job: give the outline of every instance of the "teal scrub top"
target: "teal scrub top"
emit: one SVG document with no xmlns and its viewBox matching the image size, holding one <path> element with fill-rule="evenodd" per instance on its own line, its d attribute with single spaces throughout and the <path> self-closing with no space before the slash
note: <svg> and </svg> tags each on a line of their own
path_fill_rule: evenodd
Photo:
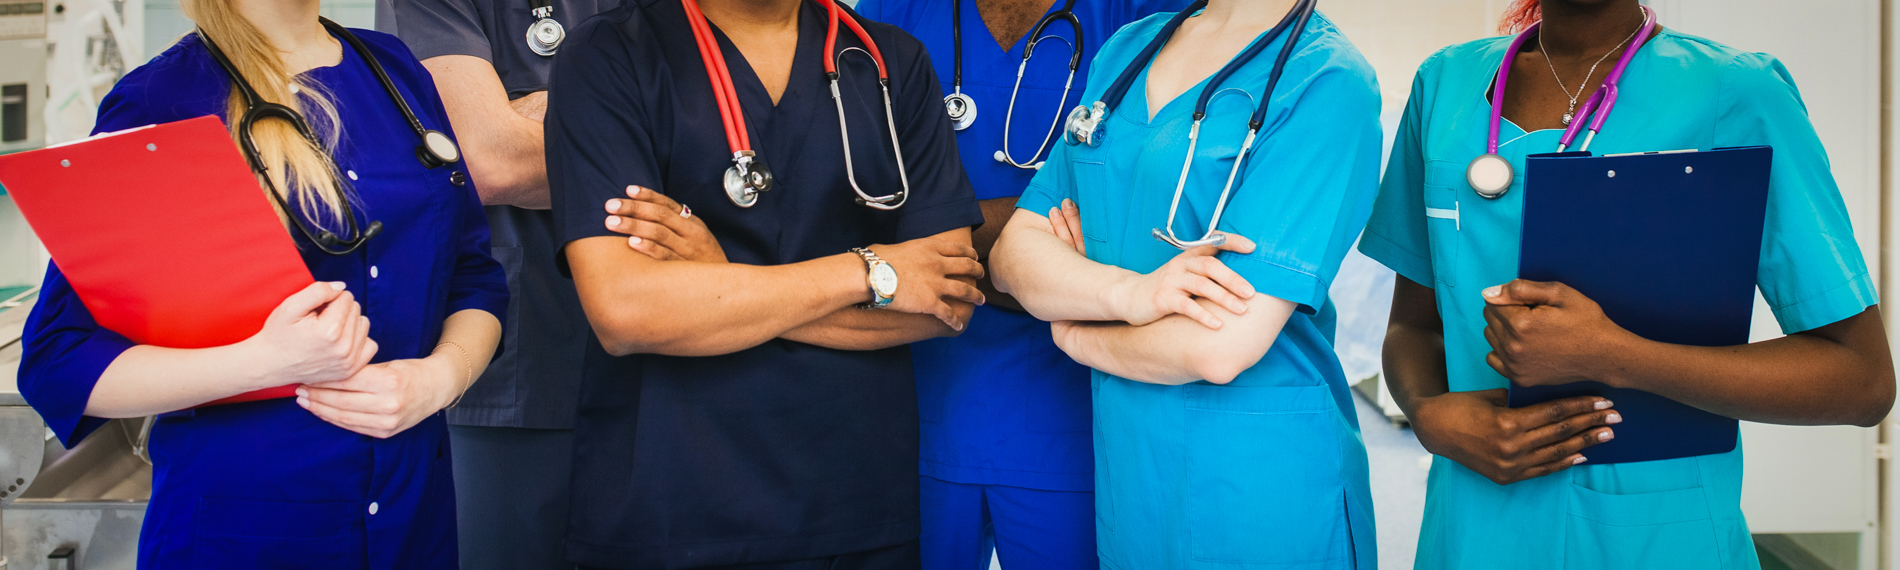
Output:
<svg viewBox="0 0 1900 570">
<path fill-rule="evenodd" d="M 1598 154 L 1761 145 L 1775 148 L 1758 285 L 1786 333 L 1808 330 L 1854 316 L 1878 301 L 1823 149 L 1788 71 L 1771 55 L 1743 52 L 1715 42 L 1665 29 L 1637 53 L 1620 83 L 1620 100 L 1589 150 Z M 1581 466 L 1550 476 L 1501 487 L 1450 460 L 1433 461 L 1417 560 L 1418 568 L 1755 568 L 1759 566 L 1740 507 L 1742 451 L 1644 463 Z M 1465 181 L 1466 163 L 1485 152 L 1490 107 L 1486 95 L 1512 38 L 1498 37 L 1449 47 L 1429 58 L 1418 71 L 1371 220 L 1359 245 L 1361 251 L 1411 280 L 1434 287 L 1443 321 L 1450 389 L 1464 391 L 1504 388 L 1508 381 L 1486 365 L 1482 290 L 1516 277 L 1522 200 L 1526 192 L 1521 175 L 1506 195 L 1493 201 L 1478 196 Z M 1553 152 L 1562 133 L 1554 129 L 1527 133 L 1506 120 L 1501 128 L 1499 153 L 1523 173 L 1525 155 Z"/>
<path fill-rule="evenodd" d="M 1343 374 L 1330 342 L 1330 321 L 1316 320 L 1338 267 L 1368 215 L 1376 187 L 1381 139 L 1378 90 L 1372 69 L 1329 19 L 1314 15 L 1271 98 L 1269 114 L 1218 229 L 1246 236 L 1260 245 L 1252 254 L 1222 253 L 1219 258 L 1265 294 L 1293 302 L 1299 307 L 1263 358 L 1228 385 L 1161 386 L 1128 380 L 1093 371 L 1098 538 L 1103 567 L 1130 570 L 1221 568 L 1372 568 L 1376 561 L 1366 457 Z M 1105 143 L 1098 147 L 1059 144 L 1018 205 L 1043 215 L 1066 197 L 1078 201 L 1090 259 L 1139 272 L 1151 272 L 1180 253 L 1149 235 L 1163 225 L 1186 154 L 1198 85 L 1167 104 L 1149 121 L 1145 72 L 1108 120 Z M 1246 133 L 1253 100 L 1261 99 L 1282 38 L 1228 80 L 1209 108 L 1175 229 L 1188 240 L 1202 235 Z M 1159 14 L 1129 25 L 1106 42 L 1095 62 L 1083 101 L 1096 101 L 1173 14 Z"/>
</svg>

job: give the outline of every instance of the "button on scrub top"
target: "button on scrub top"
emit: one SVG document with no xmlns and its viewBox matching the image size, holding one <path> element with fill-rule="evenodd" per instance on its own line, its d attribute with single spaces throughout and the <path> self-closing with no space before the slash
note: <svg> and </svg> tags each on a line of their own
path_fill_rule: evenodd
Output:
<svg viewBox="0 0 1900 570">
<path fill-rule="evenodd" d="M 574 503 L 568 541 L 569 558 L 585 566 L 627 568 L 690 567 L 821 558 L 902 544 L 918 538 L 917 404 L 909 347 L 843 352 L 781 339 L 734 353 L 702 359 L 645 354 L 613 359 L 592 343 L 575 436 L 574 495 L 589 500 Z M 836 108 L 822 68 L 827 18 L 817 3 L 802 2 L 793 66 L 782 99 L 775 105 L 739 50 L 714 27 L 757 153 L 772 167 L 778 183 L 749 209 L 733 205 L 720 184 L 731 157 L 712 89 L 680 2 L 634 0 L 577 26 L 557 57 L 547 120 L 548 166 L 562 242 L 615 235 L 604 226 L 602 205 L 632 184 L 655 189 L 689 206 L 708 226 L 734 264 L 781 265 L 844 253 L 854 246 L 897 243 L 981 224 L 982 218 L 959 162 L 937 79 L 919 42 L 890 25 L 863 23 L 889 64 L 892 104 L 913 195 L 898 210 L 882 211 L 858 205 L 847 181 Z M 873 193 L 900 187 L 874 64 L 854 51 L 839 64 L 858 182 Z M 854 34 L 844 31 L 836 49 L 861 45 Z"/>
<path fill-rule="evenodd" d="M 153 490 L 139 542 L 140 568 L 366 568 L 389 569 L 452 568 L 456 565 L 455 520 L 448 441 L 440 413 L 387 440 L 363 436 L 321 421 L 288 398 L 161 414 L 148 443 L 154 466 Z M 447 315 L 470 308 L 504 317 L 508 294 L 501 267 L 488 256 L 488 231 L 474 187 L 449 182 L 462 163 L 426 170 L 415 157 L 416 136 L 357 52 L 344 42 L 342 63 L 306 73 L 329 91 L 343 122 L 335 159 L 339 170 L 358 174 L 350 183 L 360 197 L 359 217 L 381 221 L 386 229 L 356 253 L 342 257 L 325 254 L 292 232 L 315 279 L 345 282 L 371 321 L 370 337 L 379 344 L 376 362 L 430 355 Z M 134 343 L 97 325 L 56 266 L 48 269 L 40 302 L 27 324 L 19 388 L 66 445 L 75 444 L 106 421 L 82 414 L 101 372 Z M 103 101 L 95 133 L 224 113 L 231 83 L 195 35 L 187 35 L 151 62 L 127 74 Z M 428 128 L 451 132 L 430 76 L 394 36 L 356 30 Z M 140 188 L 127 188 L 127 197 L 139 196 Z"/>
<path fill-rule="evenodd" d="M 1299 305 L 1265 356 L 1227 386 L 1200 382 L 1176 387 L 1139 383 L 1097 371 L 1093 373 L 1098 537 L 1104 567 L 1125 570 L 1267 567 L 1287 569 L 1373 567 L 1376 557 L 1366 459 L 1345 377 L 1323 326 L 1315 321 L 1332 279 L 1367 216 L 1375 190 L 1381 138 L 1378 92 L 1372 69 L 1329 19 L 1316 13 L 1286 66 L 1255 148 L 1218 229 L 1247 236 L 1260 246 L 1252 254 L 1221 253 L 1219 259 L 1264 293 Z M 1150 122 L 1143 73 L 1119 108 L 1111 113 L 1101 147 L 1058 145 L 1055 156 L 1034 180 L 1018 207 L 1043 214 L 1066 197 L 1078 201 L 1090 259 L 1139 272 L 1153 271 L 1180 252 L 1149 235 L 1163 226 L 1184 158 L 1198 85 L 1162 107 Z M 1176 225 L 1177 235 L 1201 236 L 1245 135 L 1253 97 L 1260 100 L 1283 37 L 1230 78 L 1210 106 Z M 1170 14 L 1159 14 L 1130 25 L 1108 41 L 1095 62 L 1086 101 L 1094 101 L 1164 25 Z"/>
<path fill-rule="evenodd" d="M 1761 145 L 1773 146 L 1774 154 L 1758 285 L 1786 333 L 1808 330 L 1850 317 L 1877 303 L 1875 289 L 1856 243 L 1825 153 L 1788 71 L 1770 55 L 1743 52 L 1709 40 L 1665 30 L 1637 52 L 1620 84 L 1620 99 L 1590 150 L 1598 154 Z M 1450 460 L 1433 461 L 1417 561 L 1420 568 L 1517 567 L 1528 563 L 1551 568 L 1750 568 L 1759 566 L 1740 507 L 1742 448 L 1731 453 L 1653 462 L 1578 466 L 1551 476 L 1500 486 Z M 1465 164 L 1485 151 L 1490 107 L 1485 96 L 1512 38 L 1502 36 L 1445 48 L 1418 70 L 1371 223 L 1362 238 L 1360 250 L 1409 279 L 1434 288 L 1443 322 L 1450 390 L 1462 391 L 1504 388 L 1508 381 L 1486 365 L 1482 289 L 1516 278 L 1523 195 L 1523 176 L 1497 201 L 1478 197 L 1464 180 Z M 1499 153 L 1523 173 L 1525 155 L 1553 152 L 1561 133 L 1551 129 L 1527 133 L 1506 121 L 1501 128 Z M 1456 212 L 1457 219 L 1427 217 L 1427 208 Z"/>
<path fill-rule="evenodd" d="M 1021 312 L 981 305 L 962 335 L 913 344 L 922 429 L 921 474 L 945 481 L 1060 491 L 1089 491 L 1094 487 L 1088 369 L 1070 359 L 1055 346 L 1047 323 Z M 1003 130 L 1018 67 L 1030 38 L 1026 36 L 1006 50 L 996 44 L 974 1 L 962 1 L 963 92 L 976 100 L 979 109 L 972 126 L 955 134 L 961 158 L 979 200 L 1020 196 L 1036 171 L 1017 168 L 992 158 L 1005 142 Z M 1066 22 L 1052 23 L 1043 34 L 1060 36 L 1040 44 L 1021 80 L 1009 140 L 1013 157 L 1024 161 L 1049 132 L 1052 120 L 1080 103 L 1092 61 L 1102 45 L 1120 26 L 1161 10 L 1177 10 L 1189 2 L 1182 0 L 1116 0 L 1078 3 L 1074 13 L 1082 22 L 1086 48 L 1071 91 L 1059 102 L 1068 73 L 1073 32 Z M 952 0 L 863 0 L 857 9 L 871 19 L 890 23 L 917 35 L 928 49 L 944 92 L 952 92 L 956 50 L 952 35 Z M 1059 0 L 1049 10 L 1061 9 Z"/>
</svg>

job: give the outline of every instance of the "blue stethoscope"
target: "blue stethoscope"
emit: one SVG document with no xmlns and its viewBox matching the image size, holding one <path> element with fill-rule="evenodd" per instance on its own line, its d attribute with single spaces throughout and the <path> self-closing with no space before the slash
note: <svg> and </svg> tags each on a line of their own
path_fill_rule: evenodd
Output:
<svg viewBox="0 0 1900 570">
<path fill-rule="evenodd" d="M 1301 0 L 1276 26 L 1264 34 L 1213 76 L 1202 90 L 1195 105 L 1187 155 L 1171 203 L 1165 229 L 1151 230 L 1155 238 L 1183 250 L 1204 246 L 1225 245 L 1226 236 L 1215 231 L 1239 174 L 1264 123 L 1269 101 L 1285 66 L 1314 11 L 1317 0 Z M 1261 53 L 1290 27 L 1291 31 L 1278 56 L 1269 76 L 1263 101 L 1257 103 L 1249 122 L 1249 130 L 1221 193 L 1206 232 L 1201 238 L 1188 241 L 1174 235 L 1174 222 L 1192 165 L 1199 132 L 1209 104 L 1224 81 Z M 1183 22 L 1205 8 L 1208 0 L 1198 0 L 1174 16 L 1104 93 L 1103 99 L 1088 105 L 1078 106 L 1069 114 L 1064 140 L 1072 145 L 1099 146 L 1106 135 L 1105 124 L 1110 114 L 1120 103 L 1143 70 Z"/>
<path fill-rule="evenodd" d="M 1061 109 L 1069 93 L 1083 57 L 1084 44 L 1082 25 L 1073 10 L 1076 0 L 1067 0 L 1061 7 L 1043 17 L 1031 31 L 1017 71 L 1005 117 L 1003 147 L 994 153 L 994 159 L 1020 169 L 1039 170 L 1044 162 L 1038 159 L 1049 145 L 1061 120 Z M 1063 93 L 1057 104 L 1050 128 L 1037 148 L 1026 161 L 1017 161 L 1010 154 L 1009 137 L 1018 93 L 1029 62 L 1040 41 L 1054 39 L 1068 43 L 1071 51 Z M 944 98 L 945 108 L 955 130 L 962 131 L 972 125 L 977 115 L 977 106 L 975 100 L 961 91 L 962 81 L 961 0 L 952 0 L 952 20 L 954 49 L 953 92 Z M 1067 22 L 1074 33 L 1075 41 L 1071 42 L 1057 35 L 1044 33 L 1049 26 L 1058 20 Z"/>
</svg>

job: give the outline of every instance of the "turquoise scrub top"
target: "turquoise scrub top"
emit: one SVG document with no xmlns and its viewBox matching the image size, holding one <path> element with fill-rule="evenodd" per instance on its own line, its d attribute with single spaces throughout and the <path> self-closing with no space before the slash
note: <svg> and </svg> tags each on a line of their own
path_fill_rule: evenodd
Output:
<svg viewBox="0 0 1900 570">
<path fill-rule="evenodd" d="M 1315 14 L 1271 97 L 1270 112 L 1218 229 L 1246 236 L 1260 245 L 1252 254 L 1222 253 L 1219 258 L 1265 294 L 1293 302 L 1299 307 L 1263 358 L 1228 385 L 1155 386 L 1093 371 L 1098 538 L 1103 567 L 1121 570 L 1371 568 L 1377 563 L 1365 452 L 1342 371 L 1330 341 L 1330 321 L 1315 321 L 1334 275 L 1367 217 L 1375 191 L 1381 140 L 1378 88 L 1370 65 L 1328 19 Z M 1057 145 L 1048 164 L 1033 180 L 1018 206 L 1043 215 L 1066 197 L 1078 201 L 1090 259 L 1143 273 L 1155 270 L 1180 252 L 1150 236 L 1151 229 L 1162 227 L 1187 152 L 1191 115 L 1200 85 L 1167 103 L 1150 122 L 1143 75 L 1109 119 L 1101 147 Z M 1228 80 L 1208 111 L 1176 225 L 1176 234 L 1192 239 L 1202 235 L 1245 135 L 1253 99 L 1260 100 L 1282 38 Z M 1095 101 L 1173 14 L 1159 14 L 1129 25 L 1106 42 L 1095 62 L 1083 101 Z"/>
<path fill-rule="evenodd" d="M 1808 330 L 1850 317 L 1877 303 L 1874 285 L 1865 266 L 1825 154 L 1787 69 L 1769 55 L 1739 51 L 1709 40 L 1665 30 L 1640 49 L 1621 81 L 1619 103 L 1589 150 L 1598 154 L 1758 145 L 1775 148 L 1758 285 L 1786 333 Z M 1740 506 L 1743 461 L 1740 447 L 1726 454 L 1641 463 L 1581 466 L 1550 476 L 1501 487 L 1450 460 L 1433 461 L 1417 560 L 1418 568 L 1755 568 L 1759 565 Z M 1502 199 L 1478 197 L 1464 180 L 1467 162 L 1485 152 L 1490 106 L 1485 96 L 1512 38 L 1500 37 L 1448 47 L 1427 60 L 1418 71 L 1371 221 L 1359 249 L 1409 279 L 1435 288 L 1443 321 L 1450 389 L 1460 391 L 1503 388 L 1508 382 L 1487 365 L 1481 290 L 1516 277 L 1522 199 L 1526 193 L 1521 176 Z M 1522 172 L 1526 154 L 1553 152 L 1561 133 L 1553 129 L 1528 133 L 1505 121 L 1498 151 Z"/>
</svg>

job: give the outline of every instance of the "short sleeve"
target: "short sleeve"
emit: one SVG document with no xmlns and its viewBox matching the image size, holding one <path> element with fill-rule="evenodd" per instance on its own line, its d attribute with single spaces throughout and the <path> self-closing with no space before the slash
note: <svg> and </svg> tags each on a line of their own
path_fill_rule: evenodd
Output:
<svg viewBox="0 0 1900 570">
<path fill-rule="evenodd" d="M 1219 258 L 1260 292 L 1298 304 L 1301 311 L 1313 315 L 1325 304 L 1330 284 L 1353 241 L 1363 226 L 1369 203 L 1377 189 L 1377 172 L 1382 133 L 1378 122 L 1379 96 L 1369 68 L 1328 65 L 1273 102 L 1292 102 L 1279 124 L 1266 134 L 1244 168 L 1246 177 L 1234 192 L 1218 229 L 1248 237 L 1258 246 L 1252 253 L 1221 252 Z"/>
<path fill-rule="evenodd" d="M 389 15 L 379 14 L 379 27 L 396 34 L 408 45 L 419 60 L 446 55 L 462 55 L 478 57 L 492 62 L 492 51 L 473 0 L 392 0 L 386 4 L 378 2 L 378 11 L 389 10 Z"/>
<path fill-rule="evenodd" d="M 1780 62 L 1765 54 L 1743 54 L 1731 63 L 1722 80 L 1720 113 L 1716 122 L 1715 147 L 1767 145 L 1773 148 L 1769 199 L 1757 283 L 1786 334 L 1809 330 L 1856 315 L 1878 302 L 1877 290 L 1859 249 L 1838 185 L 1832 175 L 1826 152 L 1813 127 L 1794 82 Z"/>
<path fill-rule="evenodd" d="M 1420 133 L 1421 111 L 1425 89 L 1425 74 L 1423 66 L 1415 78 L 1410 95 L 1392 145 L 1390 157 L 1367 225 L 1360 239 L 1359 251 L 1416 283 L 1431 285 L 1434 279 L 1424 201 L 1425 171 Z"/>
<path fill-rule="evenodd" d="M 620 196 L 628 184 L 665 192 L 645 104 L 646 94 L 626 60 L 628 50 L 643 49 L 639 44 L 622 48 L 614 22 L 596 20 L 596 25 L 582 28 L 556 56 L 550 86 L 544 131 L 551 198 L 558 233 L 556 260 L 563 273 L 568 270 L 565 256 L 560 254 L 567 244 L 584 238 L 616 236 L 603 225 L 602 203 Z"/>
<path fill-rule="evenodd" d="M 976 201 L 974 190 L 963 167 L 952 126 L 942 107 L 942 87 L 921 42 L 901 31 L 895 31 L 899 38 L 893 43 L 901 50 L 901 82 L 892 86 L 893 95 L 902 98 L 902 107 L 895 111 L 899 117 L 898 133 L 908 173 L 911 194 L 899 213 L 897 241 L 905 241 L 928 237 L 951 230 L 980 225 L 984 220 Z"/>
<path fill-rule="evenodd" d="M 1071 166 L 1070 150 L 1071 146 L 1065 142 L 1059 142 L 1052 146 L 1045 164 L 1032 178 L 1030 183 L 1016 203 L 1017 208 L 1045 216 L 1065 199 L 1075 199 L 1075 194 L 1069 173 Z"/>
<path fill-rule="evenodd" d="M 137 345 L 125 337 L 100 326 L 55 265 L 49 264 L 37 304 L 29 316 L 23 332 L 23 350 L 18 376 L 18 386 L 23 396 L 67 447 L 71 447 L 108 420 L 84 414 L 94 388 L 103 373 L 122 353 Z"/>
</svg>

